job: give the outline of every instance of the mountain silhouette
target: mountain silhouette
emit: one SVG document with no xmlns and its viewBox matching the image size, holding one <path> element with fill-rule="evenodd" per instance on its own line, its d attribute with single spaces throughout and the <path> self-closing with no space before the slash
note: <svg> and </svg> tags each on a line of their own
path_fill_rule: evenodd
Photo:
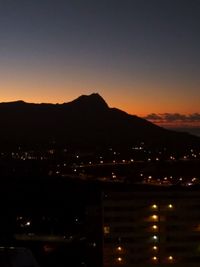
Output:
<svg viewBox="0 0 200 267">
<path fill-rule="evenodd" d="M 95 109 L 93 110 L 102 109 L 107 109 L 108 107 L 108 106 L 104 99 L 97 93 L 94 93 L 90 95 L 83 95 L 81 96 L 69 103 L 66 104 L 70 105 L 74 105 L 75 108 L 75 105 L 80 108 L 89 109 Z"/>
<path fill-rule="evenodd" d="M 5 149 L 6 148 L 12 149 L 20 146 L 30 148 L 36 148 L 49 147 L 52 143 L 59 147 L 73 147 L 80 148 L 118 146 L 128 146 L 144 142 L 151 146 L 161 146 L 180 147 L 191 146 L 200 144 L 200 138 L 186 133 L 180 133 L 162 128 L 146 120 L 134 115 L 130 115 L 125 112 L 115 108 L 110 108 L 105 101 L 98 93 L 88 95 L 83 95 L 68 103 L 60 104 L 41 104 L 27 103 L 23 101 L 10 102 L 6 103 L 0 103 L 0 124 L 1 128 L 0 135 L 0 146 Z"/>
</svg>

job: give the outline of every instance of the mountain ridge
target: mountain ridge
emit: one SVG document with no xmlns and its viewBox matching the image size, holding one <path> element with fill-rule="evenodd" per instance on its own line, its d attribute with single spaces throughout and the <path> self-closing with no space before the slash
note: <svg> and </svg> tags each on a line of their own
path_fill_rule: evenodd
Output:
<svg viewBox="0 0 200 267">
<path fill-rule="evenodd" d="M 40 103 L 42 104 L 27 103 L 23 101 L 18 101 L 5 103 L 0 103 L 0 124 L 1 128 L 0 135 L 0 146 L 3 147 L 7 144 L 12 147 L 23 146 L 32 147 L 49 146 L 53 140 L 60 146 L 88 147 L 107 146 L 118 145 L 123 146 L 132 145 L 136 143 L 144 142 L 152 146 L 179 146 L 200 144 L 200 138 L 184 133 L 179 133 L 162 128 L 150 122 L 135 115 L 131 115 L 123 111 L 116 108 L 110 108 L 104 99 L 99 94 L 95 93 L 94 94 L 81 96 L 71 102 L 60 104 Z"/>
</svg>

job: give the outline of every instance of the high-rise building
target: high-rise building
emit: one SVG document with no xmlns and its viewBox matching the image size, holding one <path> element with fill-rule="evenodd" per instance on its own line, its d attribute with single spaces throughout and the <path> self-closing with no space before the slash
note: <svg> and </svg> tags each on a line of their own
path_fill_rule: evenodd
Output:
<svg viewBox="0 0 200 267">
<path fill-rule="evenodd" d="M 166 267 L 170 266 L 179 267 L 197 267 L 200 263 L 200 192 L 199 188 L 163 187 L 157 186 L 153 187 L 149 186 L 134 186 L 133 188 L 111 191 L 111 190 L 103 192 L 102 206 L 103 204 L 103 230 L 104 234 L 103 245 L 103 261 L 104 267 L 115 267 L 119 266 L 130 267 L 142 267 L 157 266 Z"/>
</svg>

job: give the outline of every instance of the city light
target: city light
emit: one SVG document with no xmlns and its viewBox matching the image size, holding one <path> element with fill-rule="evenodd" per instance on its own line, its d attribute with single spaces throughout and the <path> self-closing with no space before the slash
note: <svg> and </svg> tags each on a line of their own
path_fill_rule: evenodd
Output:
<svg viewBox="0 0 200 267">
<path fill-rule="evenodd" d="M 157 209 L 159 207 L 155 204 L 153 204 L 152 207 L 153 209 Z"/>
<path fill-rule="evenodd" d="M 172 209 L 174 207 L 172 206 L 174 205 L 170 204 L 169 203 L 168 208 Z"/>
<path fill-rule="evenodd" d="M 104 234 L 109 234 L 110 232 L 110 227 L 108 226 L 104 226 Z"/>
<path fill-rule="evenodd" d="M 158 227 L 157 225 L 153 225 L 152 227 L 155 231 L 156 229 L 157 231 Z"/>
<path fill-rule="evenodd" d="M 153 220 L 157 220 L 158 218 L 158 216 L 156 215 L 152 215 L 151 217 Z"/>
<path fill-rule="evenodd" d="M 117 249 L 118 251 L 122 251 L 122 247 L 120 246 L 118 246 Z"/>
<path fill-rule="evenodd" d="M 118 262 L 122 262 L 122 258 L 120 257 L 118 257 L 117 260 Z"/>
<path fill-rule="evenodd" d="M 157 246 L 153 246 L 153 248 L 151 248 L 155 251 L 159 249 L 158 248 Z"/>
</svg>

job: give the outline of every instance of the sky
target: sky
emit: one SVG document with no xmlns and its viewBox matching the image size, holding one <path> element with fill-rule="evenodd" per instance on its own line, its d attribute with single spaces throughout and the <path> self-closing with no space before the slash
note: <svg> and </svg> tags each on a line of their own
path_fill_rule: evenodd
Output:
<svg viewBox="0 0 200 267">
<path fill-rule="evenodd" d="M 99 93 L 111 107 L 117 107 L 131 114 L 136 114 L 159 123 L 200 125 L 200 55 L 199 51 L 200 43 L 200 0 L 72 0 L 0 0 L 0 102 L 4 102 L 20 100 L 39 103 L 43 102 L 58 103 L 68 102 L 83 94 Z"/>
</svg>

